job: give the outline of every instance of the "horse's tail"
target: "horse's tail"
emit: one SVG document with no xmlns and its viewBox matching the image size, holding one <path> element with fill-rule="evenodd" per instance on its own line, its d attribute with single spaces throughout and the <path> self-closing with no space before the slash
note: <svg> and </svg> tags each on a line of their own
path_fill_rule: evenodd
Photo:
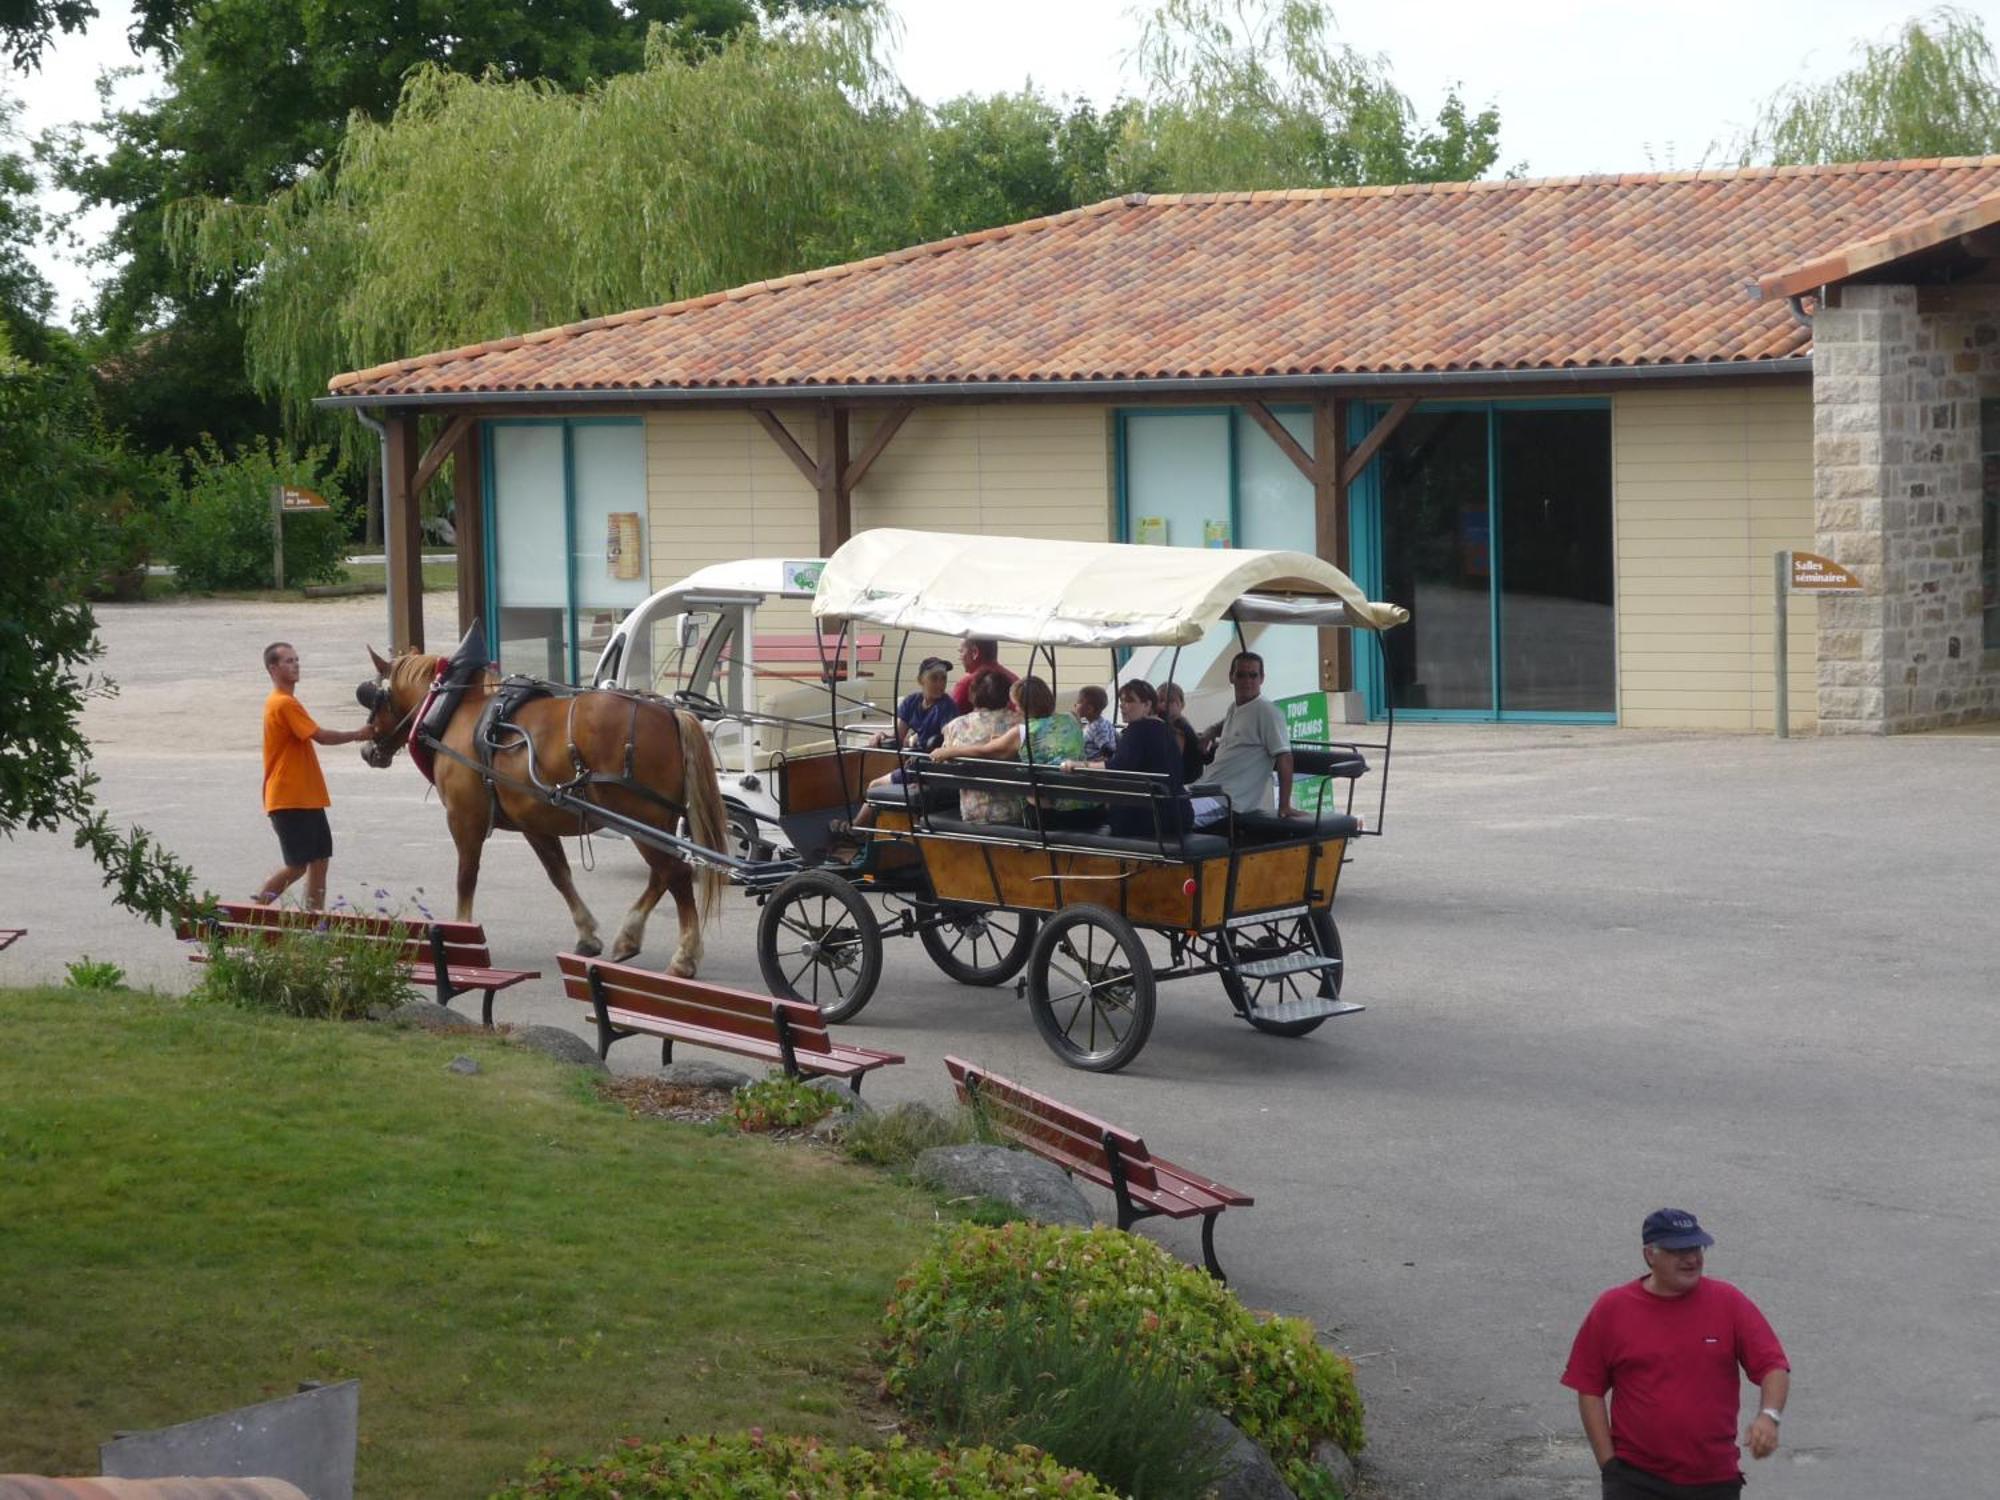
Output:
<svg viewBox="0 0 2000 1500">
<path fill-rule="evenodd" d="M 687 710 L 674 711 L 683 751 L 683 795 L 693 841 L 706 849 L 725 852 L 729 847 L 730 829 L 710 744 L 703 722 Z M 709 863 L 697 868 L 703 922 L 715 920 L 727 881 L 724 871 Z"/>
</svg>

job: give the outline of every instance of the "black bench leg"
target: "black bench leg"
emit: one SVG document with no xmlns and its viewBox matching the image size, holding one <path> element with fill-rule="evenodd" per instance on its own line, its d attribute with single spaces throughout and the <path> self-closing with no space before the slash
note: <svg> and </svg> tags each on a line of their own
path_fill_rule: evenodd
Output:
<svg viewBox="0 0 2000 1500">
<path fill-rule="evenodd" d="M 1203 1215 L 1202 1226 L 1202 1247 L 1205 1269 L 1220 1283 L 1227 1286 L 1227 1278 L 1220 1266 L 1214 1250 L 1213 1235 L 1218 1213 Z"/>
<path fill-rule="evenodd" d="M 625 1034 L 616 1030 L 609 1021 L 608 1011 L 599 970 L 593 965 L 587 972 L 587 979 L 598 1036 L 597 1049 L 600 1060 L 608 1059 L 608 1053 L 613 1042 Z"/>
<path fill-rule="evenodd" d="M 495 1001 L 495 990 L 489 987 L 483 993 L 482 1023 L 486 1028 L 491 1029 L 493 1025 L 493 1009 Z"/>
<path fill-rule="evenodd" d="M 663 1037 L 661 1044 L 661 1064 L 663 1068 L 672 1063 L 673 1041 L 671 1037 Z"/>
</svg>

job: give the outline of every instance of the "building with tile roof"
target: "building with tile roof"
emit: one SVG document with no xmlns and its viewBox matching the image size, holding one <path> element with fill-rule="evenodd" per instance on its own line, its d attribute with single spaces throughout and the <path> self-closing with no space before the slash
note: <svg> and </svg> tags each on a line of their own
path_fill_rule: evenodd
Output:
<svg viewBox="0 0 2000 1500">
<path fill-rule="evenodd" d="M 384 418 L 400 555 L 413 551 L 410 492 L 454 452 L 466 612 L 491 616 L 512 663 L 576 677 L 615 612 L 704 564 L 748 555 L 821 556 L 855 529 L 872 525 L 1317 550 L 1414 615 L 1380 662 L 1309 642 L 1273 662 L 1279 691 L 1343 691 L 1345 711 L 1613 721 L 1634 726 L 1767 730 L 1775 725 L 1774 554 L 1798 549 L 1848 566 L 1862 593 L 1790 599 L 1788 726 L 1881 731 L 2000 715 L 2000 337 L 1991 237 L 2000 232 L 2000 158 L 1356 189 L 1131 197 L 711 295 L 396 361 L 334 378 L 326 402 Z M 405 565 L 394 611 L 405 640 L 419 627 Z"/>
</svg>

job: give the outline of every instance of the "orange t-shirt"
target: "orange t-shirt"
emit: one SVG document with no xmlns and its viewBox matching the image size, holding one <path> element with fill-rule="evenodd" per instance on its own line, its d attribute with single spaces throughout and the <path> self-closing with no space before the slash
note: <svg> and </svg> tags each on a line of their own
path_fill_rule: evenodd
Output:
<svg viewBox="0 0 2000 1500">
<path fill-rule="evenodd" d="M 268 695 L 263 714 L 264 806 L 266 811 L 329 807 L 330 799 L 311 737 L 319 727 L 293 695 L 275 690 Z"/>
</svg>

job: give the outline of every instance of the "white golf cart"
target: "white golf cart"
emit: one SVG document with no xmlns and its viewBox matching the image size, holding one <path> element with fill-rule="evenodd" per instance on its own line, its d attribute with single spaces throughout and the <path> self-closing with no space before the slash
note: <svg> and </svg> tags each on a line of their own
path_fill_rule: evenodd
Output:
<svg viewBox="0 0 2000 1500">
<path fill-rule="evenodd" d="M 653 594 L 619 622 L 590 675 L 590 686 L 659 694 L 693 709 L 707 722 L 738 858 L 766 859 L 791 853 L 766 776 L 773 755 L 831 748 L 836 734 L 866 737 L 891 726 L 890 709 L 869 699 L 870 667 L 880 661 L 880 638 L 820 636 L 809 608 L 824 560 L 756 558 L 711 565 Z"/>
</svg>

